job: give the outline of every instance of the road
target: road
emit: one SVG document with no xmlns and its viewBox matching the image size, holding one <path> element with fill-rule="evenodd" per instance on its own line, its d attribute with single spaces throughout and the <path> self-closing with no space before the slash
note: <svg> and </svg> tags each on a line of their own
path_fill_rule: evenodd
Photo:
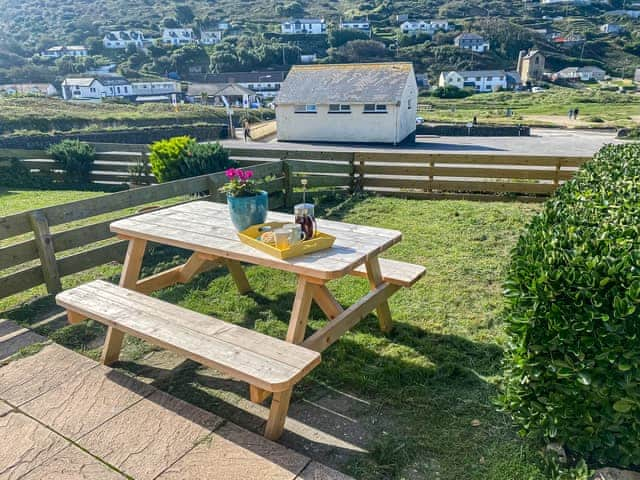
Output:
<svg viewBox="0 0 640 480">
<path fill-rule="evenodd" d="M 248 145 L 279 149 L 285 148 L 290 150 L 351 151 L 357 150 L 378 151 L 414 151 L 434 153 L 456 153 L 507 155 L 519 154 L 540 155 L 591 156 L 603 146 L 610 143 L 623 143 L 615 138 L 615 133 L 607 131 L 577 130 L 534 128 L 530 137 L 443 137 L 419 136 L 415 144 L 397 147 L 385 146 L 346 144 L 298 143 L 272 141 L 267 143 L 255 142 L 246 144 L 241 140 L 224 140 L 223 145 L 238 147 Z"/>
</svg>

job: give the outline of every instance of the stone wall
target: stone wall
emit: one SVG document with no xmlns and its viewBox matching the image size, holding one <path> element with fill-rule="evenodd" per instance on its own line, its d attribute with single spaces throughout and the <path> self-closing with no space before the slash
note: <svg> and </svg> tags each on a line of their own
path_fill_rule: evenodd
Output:
<svg viewBox="0 0 640 480">
<path fill-rule="evenodd" d="M 418 125 L 416 129 L 416 135 L 423 135 L 452 136 L 478 136 L 485 137 L 494 136 L 505 137 L 530 136 L 530 127 L 524 126 L 502 126 L 480 125 L 469 128 L 465 125 Z"/>
<path fill-rule="evenodd" d="M 137 144 L 148 144 L 159 140 L 182 135 L 189 135 L 200 141 L 211 141 L 226 138 L 228 134 L 228 129 L 226 125 L 195 125 L 191 126 L 176 126 L 132 129 L 114 130 L 94 132 L 47 134 L 13 135 L 0 138 L 0 148 L 23 149 L 45 149 L 52 145 L 66 139 L 76 139 L 88 142 Z"/>
</svg>

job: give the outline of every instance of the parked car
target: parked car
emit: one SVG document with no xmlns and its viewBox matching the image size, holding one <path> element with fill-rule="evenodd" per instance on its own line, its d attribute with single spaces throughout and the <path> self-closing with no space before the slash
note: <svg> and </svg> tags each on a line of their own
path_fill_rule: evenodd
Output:
<svg viewBox="0 0 640 480">
<path fill-rule="evenodd" d="M 541 87 L 533 87 L 531 90 L 532 93 L 541 93 L 545 92 L 545 89 Z"/>
<path fill-rule="evenodd" d="M 418 116 L 417 118 L 416 116 L 416 125 L 420 125 L 424 124 L 425 120 L 423 117 Z"/>
</svg>

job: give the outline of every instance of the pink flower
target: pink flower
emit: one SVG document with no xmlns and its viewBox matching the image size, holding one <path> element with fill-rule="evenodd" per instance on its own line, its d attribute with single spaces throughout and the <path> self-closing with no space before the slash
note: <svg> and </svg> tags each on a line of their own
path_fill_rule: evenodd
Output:
<svg viewBox="0 0 640 480">
<path fill-rule="evenodd" d="M 225 174 L 227 178 L 231 180 L 235 175 L 235 169 L 231 168 L 230 168 L 226 170 Z"/>
<path fill-rule="evenodd" d="M 253 171 L 249 170 L 246 170 L 245 173 L 245 179 L 248 180 L 253 177 Z"/>
</svg>

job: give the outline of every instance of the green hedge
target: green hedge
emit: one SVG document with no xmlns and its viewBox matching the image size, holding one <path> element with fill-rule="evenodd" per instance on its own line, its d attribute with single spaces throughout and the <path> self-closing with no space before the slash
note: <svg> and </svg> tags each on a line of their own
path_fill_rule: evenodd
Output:
<svg viewBox="0 0 640 480">
<path fill-rule="evenodd" d="M 195 139 L 188 136 L 178 136 L 151 144 L 149 160 L 151 165 L 151 169 L 158 182 L 164 182 L 222 171 L 230 167 L 235 166 L 235 162 L 229 159 L 228 152 L 218 143 L 197 143 Z"/>
<path fill-rule="evenodd" d="M 640 293 L 640 143 L 621 146 L 606 146 L 545 204 L 542 212 L 534 218 L 514 250 L 506 284 L 506 327 L 510 340 L 505 359 L 505 377 L 501 402 L 525 433 L 542 436 L 561 443 L 593 464 L 606 464 L 626 467 L 640 464 Z"/>
</svg>

